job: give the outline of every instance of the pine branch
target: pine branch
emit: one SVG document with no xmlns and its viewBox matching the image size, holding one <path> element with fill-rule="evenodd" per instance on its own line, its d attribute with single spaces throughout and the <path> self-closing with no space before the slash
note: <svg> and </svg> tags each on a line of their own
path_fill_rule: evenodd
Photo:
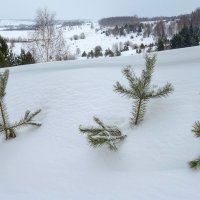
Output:
<svg viewBox="0 0 200 200">
<path fill-rule="evenodd" d="M 114 91 L 122 95 L 122 96 L 126 96 L 127 98 L 131 98 L 133 96 L 131 90 L 128 89 L 124 86 L 123 86 L 118 82 L 117 81 L 115 86 L 114 84 Z"/>
<path fill-rule="evenodd" d="M 9 70 L 6 70 L 2 73 L 0 73 L 0 97 L 4 97 L 6 93 L 5 92 L 8 80 L 9 74 Z"/>
<path fill-rule="evenodd" d="M 167 83 L 164 87 L 160 88 L 156 91 L 151 91 L 150 94 L 147 94 L 146 98 L 157 98 L 166 97 L 171 93 L 175 90 L 174 89 L 171 83 Z"/>
<path fill-rule="evenodd" d="M 111 135 L 116 136 L 121 136 L 122 135 L 120 129 L 119 131 L 118 127 L 114 126 L 106 126 L 105 130 L 109 132 Z"/>
<path fill-rule="evenodd" d="M 104 124 L 99 118 L 95 117 L 93 117 L 93 119 L 98 125 L 104 129 L 106 129 L 105 125 Z"/>
<path fill-rule="evenodd" d="M 30 111 L 26 111 L 26 112 L 23 118 L 18 122 L 16 122 L 12 125 L 10 125 L 8 118 L 8 114 L 5 103 L 4 102 L 4 97 L 6 93 L 7 92 L 5 92 L 8 80 L 9 74 L 9 70 L 6 70 L 2 73 L 0 73 L 0 110 L 2 121 L 0 124 L 0 132 L 4 132 L 6 137 L 6 139 L 15 138 L 16 136 L 16 134 L 15 129 L 27 125 L 41 126 L 41 124 L 39 123 L 37 123 L 33 120 L 36 115 L 42 111 L 40 109 L 32 113 Z"/>
<path fill-rule="evenodd" d="M 200 168 L 200 157 L 195 160 L 189 162 L 190 169 L 191 168 L 196 169 Z"/>
<path fill-rule="evenodd" d="M 37 126 L 41 126 L 41 123 L 34 122 L 33 119 L 35 116 L 41 112 L 41 109 L 40 109 L 36 110 L 36 111 L 32 113 L 28 110 L 27 112 L 26 110 L 24 117 L 18 122 L 16 122 L 9 128 L 16 129 L 20 127 L 30 125 Z"/>
<path fill-rule="evenodd" d="M 141 79 L 144 80 L 145 80 L 145 82 L 144 86 L 149 86 L 150 82 L 151 82 L 152 74 L 153 74 L 156 61 L 156 54 L 150 56 L 146 54 L 145 57 L 145 66 L 146 66 L 145 70 L 142 71 L 142 74 Z"/>
<path fill-rule="evenodd" d="M 3 132 L 4 129 L 2 128 L 4 127 L 2 123 L 0 123 L 0 133 Z"/>
<path fill-rule="evenodd" d="M 192 133 L 193 131 L 196 137 L 200 137 L 200 121 L 196 121 L 193 126 Z"/>
<path fill-rule="evenodd" d="M 2 97 L 0 97 L 0 110 L 1 114 L 2 122 L 3 127 L 6 128 L 9 126 L 8 119 L 8 114 L 6 106 L 4 102 L 4 98 Z"/>
<path fill-rule="evenodd" d="M 146 53 L 145 58 L 146 72 L 147 70 L 149 74 L 152 75 L 154 71 L 155 64 L 157 59 L 155 58 L 157 57 L 156 54 L 149 55 L 147 54 Z"/>
<path fill-rule="evenodd" d="M 79 128 L 80 132 L 85 133 L 87 133 L 87 138 L 90 145 L 95 148 L 105 144 L 107 144 L 110 150 L 117 150 L 116 144 L 122 140 L 127 136 L 123 135 L 122 135 L 121 131 L 115 126 L 108 126 L 103 123 L 99 118 L 95 117 L 94 116 L 94 121 L 101 127 L 94 127 L 92 126 L 84 128 L 81 126 L 79 126 Z"/>
<path fill-rule="evenodd" d="M 94 148 L 100 147 L 101 146 L 105 144 L 107 140 L 104 138 L 94 138 L 90 135 L 88 135 L 87 138 L 90 145 Z"/>
<path fill-rule="evenodd" d="M 129 66 L 131 65 L 127 66 L 123 69 L 122 70 L 123 75 L 126 77 L 129 82 L 130 87 L 132 87 L 134 85 L 135 81 L 137 78 L 133 70 L 131 70 L 131 66 Z"/>
<path fill-rule="evenodd" d="M 95 135 L 99 134 L 102 130 L 102 128 L 96 128 L 92 126 L 88 127 L 85 128 L 80 125 L 79 127 L 79 131 L 83 133 L 86 133 Z"/>
<path fill-rule="evenodd" d="M 196 137 L 200 137 L 200 121 L 196 121 L 193 126 L 192 133 L 193 131 Z M 200 157 L 198 157 L 198 158 L 194 160 L 189 162 L 190 168 L 196 169 L 200 168 Z"/>
</svg>

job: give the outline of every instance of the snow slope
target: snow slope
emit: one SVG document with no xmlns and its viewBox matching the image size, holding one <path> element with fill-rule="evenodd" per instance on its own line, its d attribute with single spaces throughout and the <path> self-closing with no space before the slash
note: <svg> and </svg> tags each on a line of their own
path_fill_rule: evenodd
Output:
<svg viewBox="0 0 200 200">
<path fill-rule="evenodd" d="M 146 115 L 143 123 L 134 129 L 130 127 L 129 120 L 131 109 L 131 101 L 121 97 L 113 92 L 113 84 L 117 81 L 127 84 L 121 73 L 122 67 L 129 64 L 133 65 L 136 72 L 139 75 L 144 65 L 143 55 L 90 60 L 59 62 L 16 67 L 10 69 L 10 76 L 8 84 L 6 100 L 11 121 L 16 120 L 28 109 L 34 110 L 42 107 L 42 113 L 36 118 L 44 125 L 39 128 L 29 128 L 20 130 L 16 139 L 5 141 L 2 134 L 0 141 L 0 200 L 77 200 L 81 199 L 90 200 L 128 200 L 132 199 L 141 200 L 200 200 L 200 173 L 189 169 L 187 162 L 200 156 L 200 141 L 193 136 L 190 130 L 194 122 L 200 119 L 200 83 L 199 79 L 200 69 L 200 58 L 199 53 L 200 47 L 167 51 L 158 53 L 158 60 L 153 79 L 153 84 L 160 86 L 170 81 L 175 87 L 175 92 L 167 98 L 149 101 Z M 128 136 L 116 152 L 111 152 L 103 147 L 99 149 L 92 149 L 88 144 L 85 136 L 80 134 L 78 130 L 79 125 L 94 125 L 92 118 L 95 114 L 97 116 L 108 124 L 118 125 L 122 132 Z"/>
</svg>

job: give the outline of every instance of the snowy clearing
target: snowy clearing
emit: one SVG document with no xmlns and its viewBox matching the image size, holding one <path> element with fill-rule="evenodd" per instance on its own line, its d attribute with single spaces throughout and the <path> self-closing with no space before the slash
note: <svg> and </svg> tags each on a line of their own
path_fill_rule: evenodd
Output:
<svg viewBox="0 0 200 200">
<path fill-rule="evenodd" d="M 68 199 L 75 200 L 81 199 L 112 200 L 128 200 L 132 199 L 141 200 L 200 200 L 200 172 L 189 169 L 187 162 L 200 156 L 200 141 L 193 136 L 191 132 L 192 125 L 196 120 L 200 120 L 200 83 L 199 79 L 200 69 L 199 47 L 159 52 L 157 56 L 158 60 L 153 78 L 153 84 L 161 86 L 170 81 L 175 87 L 175 92 L 165 99 L 157 99 L 149 102 L 144 120 L 138 127 L 131 128 L 129 122 L 132 102 L 113 93 L 113 85 L 117 81 L 128 85 L 121 73 L 122 66 L 132 65 L 138 75 L 144 67 L 144 55 L 136 55 L 132 56 L 90 60 L 58 62 L 21 66 L 10 68 L 10 77 L 8 83 L 6 101 L 11 121 L 17 120 L 27 109 L 34 110 L 41 107 L 42 112 L 37 118 L 43 125 L 39 128 L 29 128 L 20 130 L 16 139 L 5 141 L 2 134 L 0 140 L 0 199 L 7 200 L 64 200 Z M 117 152 L 111 152 L 105 148 L 93 149 L 88 145 L 85 135 L 80 134 L 78 129 L 79 125 L 92 125 L 94 114 L 108 124 L 118 125 L 121 131 L 128 136 L 122 143 Z"/>
</svg>

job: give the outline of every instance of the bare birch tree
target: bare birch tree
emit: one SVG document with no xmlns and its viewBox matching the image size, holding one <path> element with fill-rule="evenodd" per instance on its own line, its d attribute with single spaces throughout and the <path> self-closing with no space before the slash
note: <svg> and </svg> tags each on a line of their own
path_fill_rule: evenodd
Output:
<svg viewBox="0 0 200 200">
<path fill-rule="evenodd" d="M 66 55 L 67 54 L 67 50 L 65 42 L 63 35 L 62 27 L 58 27 L 56 24 L 55 18 L 56 14 L 54 13 L 50 13 L 48 9 L 44 8 L 45 9 L 41 9 L 37 10 L 35 21 L 35 29 L 34 31 L 31 35 L 31 41 L 28 45 L 28 49 L 32 54 L 38 63 L 39 62 L 46 62 L 58 60 L 62 60 Z"/>
</svg>

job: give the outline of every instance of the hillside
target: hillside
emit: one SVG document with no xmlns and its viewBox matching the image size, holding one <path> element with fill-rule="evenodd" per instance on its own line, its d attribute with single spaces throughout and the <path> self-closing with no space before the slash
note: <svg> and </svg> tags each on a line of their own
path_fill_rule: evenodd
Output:
<svg viewBox="0 0 200 200">
<path fill-rule="evenodd" d="M 159 52 L 158 59 L 153 79 L 153 84 L 161 86 L 170 81 L 175 86 L 175 92 L 166 99 L 157 99 L 149 102 L 144 121 L 137 128 L 131 128 L 129 122 L 132 102 L 113 93 L 113 85 L 117 80 L 127 85 L 126 80 L 122 77 L 121 70 L 123 66 L 132 65 L 138 75 L 144 67 L 144 60 L 143 55 L 76 61 L 56 62 L 10 68 L 10 76 L 7 88 L 6 101 L 11 121 L 17 120 L 23 115 L 26 109 L 34 110 L 41 107 L 42 112 L 37 118 L 43 125 L 39 128 L 29 128 L 20 130 L 16 139 L 5 141 L 2 134 L 0 140 L 0 199 L 7 200 L 77 200 L 81 199 L 88 200 L 128 200 L 132 199 L 141 200 L 199 200 L 200 172 L 189 169 L 187 162 L 200 156 L 200 141 L 193 136 L 191 132 L 192 125 L 196 120 L 200 120 L 200 86 L 199 82 L 200 64 L 199 47 Z M 128 136 L 121 145 L 117 152 L 111 152 L 105 148 L 92 149 L 88 144 L 85 136 L 79 133 L 78 129 L 79 125 L 90 125 L 94 124 L 92 119 L 94 115 L 99 117 L 107 123 L 118 125 L 122 132 Z"/>
<path fill-rule="evenodd" d="M 132 46 L 136 45 L 140 46 L 141 44 L 148 45 L 155 42 L 152 35 L 149 37 L 143 38 L 142 34 L 137 36 L 137 33 L 131 33 L 124 36 L 119 37 L 112 35 L 106 36 L 104 32 L 108 29 L 106 28 L 101 28 L 97 21 L 88 22 L 86 21 L 82 25 L 74 26 L 66 26 L 62 27 L 63 33 L 64 39 L 65 37 L 66 46 L 68 53 L 72 55 L 76 55 L 76 59 L 82 59 L 81 56 L 84 51 L 88 52 L 95 49 L 94 48 L 100 45 L 102 48 L 103 54 L 107 48 L 114 49 L 113 45 L 121 46 L 125 45 L 123 44 L 127 42 L 132 43 Z M 26 48 L 26 44 L 22 41 L 31 40 L 30 36 L 34 30 L 24 29 L 22 28 L 26 28 L 33 24 L 33 21 L 13 20 L 0 20 L 0 36 L 12 41 L 16 41 L 13 46 L 12 49 L 16 54 L 20 54 L 21 48 Z M 136 54 L 136 50 L 130 47 L 130 51 L 122 52 L 122 55 L 129 55 Z M 80 39 L 80 34 L 84 34 L 85 39 Z M 14 30 L 10 30 L 9 27 L 15 28 Z M 79 39 L 74 39 L 75 35 Z M 59 23 L 58 27 L 60 28 L 61 26 Z M 90 27 L 93 26 L 93 28 Z"/>
</svg>

